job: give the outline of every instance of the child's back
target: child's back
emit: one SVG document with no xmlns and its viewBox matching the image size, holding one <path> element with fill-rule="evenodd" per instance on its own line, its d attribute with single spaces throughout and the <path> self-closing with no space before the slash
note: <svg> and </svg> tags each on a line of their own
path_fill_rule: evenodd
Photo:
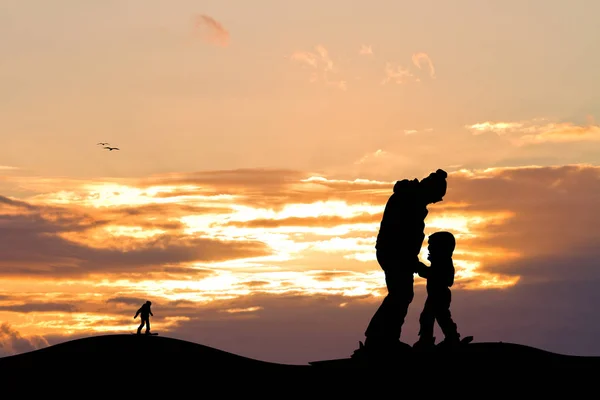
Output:
<svg viewBox="0 0 600 400">
<path fill-rule="evenodd" d="M 150 307 L 147 302 L 145 305 L 144 303 L 140 309 L 140 313 L 145 316 L 148 316 L 150 313 Z"/>
<path fill-rule="evenodd" d="M 149 317 L 149 315 L 152 315 L 151 307 L 151 303 L 152 302 L 148 301 L 142 305 L 137 312 L 136 315 L 141 314 L 143 318 L 144 317 Z"/>
<path fill-rule="evenodd" d="M 427 288 L 448 288 L 453 286 L 455 270 L 452 258 L 455 247 L 455 237 L 449 232 L 442 231 L 433 233 L 428 240 L 428 248 L 429 252 L 428 259 L 432 265 L 428 268 L 424 268 L 425 274 L 423 277 L 427 279 Z"/>
<path fill-rule="evenodd" d="M 452 258 L 442 258 L 440 259 L 435 259 L 431 263 L 426 279 L 427 279 L 427 289 L 428 293 L 432 291 L 445 291 L 452 287 L 454 280 L 455 270 Z"/>
</svg>

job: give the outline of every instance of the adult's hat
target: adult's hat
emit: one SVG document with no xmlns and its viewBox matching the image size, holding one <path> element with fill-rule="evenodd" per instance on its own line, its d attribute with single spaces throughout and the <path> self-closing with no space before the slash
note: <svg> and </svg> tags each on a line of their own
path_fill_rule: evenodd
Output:
<svg viewBox="0 0 600 400">
<path fill-rule="evenodd" d="M 428 188 L 429 193 L 433 196 L 432 201 L 441 201 L 445 195 L 447 188 L 447 184 L 446 179 L 448 175 L 445 171 L 441 169 L 437 169 L 436 171 L 429 174 L 430 175 L 421 182 L 425 183 Z"/>
<path fill-rule="evenodd" d="M 435 175 L 444 179 L 446 179 L 448 175 L 447 172 L 441 169 L 437 169 L 437 172 L 436 170 Z"/>
<path fill-rule="evenodd" d="M 447 183 L 446 179 L 448 175 L 444 170 L 440 169 L 439 169 L 435 172 L 435 176 L 436 186 L 439 190 L 439 200 L 442 200 L 443 197 L 446 193 L 447 187 Z"/>
</svg>

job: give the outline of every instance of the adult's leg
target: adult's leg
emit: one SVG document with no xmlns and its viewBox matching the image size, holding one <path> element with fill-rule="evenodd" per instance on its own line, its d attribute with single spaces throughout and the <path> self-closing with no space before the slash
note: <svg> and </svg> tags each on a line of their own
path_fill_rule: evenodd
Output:
<svg viewBox="0 0 600 400">
<path fill-rule="evenodd" d="M 366 339 L 365 346 L 374 342 L 379 342 L 398 341 L 401 335 L 401 329 L 408 311 L 408 308 L 414 297 L 413 285 L 414 281 L 413 277 L 412 268 L 400 260 L 392 258 L 388 255 L 377 251 L 377 259 L 385 274 L 386 283 L 388 294 L 384 299 L 381 305 L 373 316 L 365 333 Z"/>
<path fill-rule="evenodd" d="M 388 293 L 372 317 L 365 332 L 366 340 L 366 344 L 376 340 L 376 337 L 381 336 L 384 330 L 383 326 L 386 316 L 388 307 L 389 300 L 388 300 L 390 289 L 388 285 L 388 279 L 386 270 L 390 267 L 391 262 L 389 257 L 384 257 L 385 253 L 377 249 L 376 254 L 377 260 L 385 275 L 386 287 L 387 287 Z"/>
<path fill-rule="evenodd" d="M 385 321 L 385 336 L 390 338 L 393 341 L 397 341 L 400 339 L 403 325 L 410 305 L 414 297 L 414 289 L 413 291 L 414 279 L 412 273 L 406 273 L 400 269 L 386 275 L 386 282 L 389 289 L 388 310 L 387 318 Z M 401 268 L 407 267 L 402 264 Z"/>
</svg>

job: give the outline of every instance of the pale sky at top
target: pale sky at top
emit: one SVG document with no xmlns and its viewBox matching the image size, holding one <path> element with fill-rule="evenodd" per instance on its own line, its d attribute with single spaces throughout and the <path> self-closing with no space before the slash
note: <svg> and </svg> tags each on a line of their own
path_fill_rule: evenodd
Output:
<svg viewBox="0 0 600 400">
<path fill-rule="evenodd" d="M 175 171 L 263 167 L 282 167 L 343 171 L 377 149 L 392 154 L 395 171 L 420 174 L 440 163 L 450 170 L 452 165 L 509 164 L 592 162 L 598 153 L 596 144 L 575 143 L 568 153 L 540 146 L 533 150 L 513 149 L 493 135 L 474 136 L 463 127 L 486 121 L 528 121 L 539 117 L 581 125 L 590 117 L 600 118 L 600 81 L 596 80 L 600 64 L 600 37 L 597 19 L 600 3 L 593 1 L 313 1 L 182 1 L 134 0 L 92 2 L 4 0 L 0 14 L 0 118 L 5 145 L 0 148 L 0 163 L 40 174 L 76 176 L 126 176 Z M 323 66 L 313 69 L 291 58 L 296 52 L 313 52 L 318 45 L 326 49 L 333 68 L 329 79 L 345 82 L 346 90 L 322 80 Z M 199 15 L 207 15 L 222 25 L 229 35 L 225 47 L 207 42 L 195 22 Z M 388 62 L 395 71 L 399 65 L 421 80 L 398 84 L 393 80 L 382 85 Z M 435 69 L 435 80 L 424 63 L 420 71 L 411 59 L 417 53 L 426 53 Z M 122 150 L 108 154 L 94 144 L 106 140 Z M 439 145 L 456 156 L 439 159 Z M 313 71 L 319 75 L 315 82 L 309 82 Z M 373 54 L 361 54 L 361 48 L 369 48 Z"/>
</svg>

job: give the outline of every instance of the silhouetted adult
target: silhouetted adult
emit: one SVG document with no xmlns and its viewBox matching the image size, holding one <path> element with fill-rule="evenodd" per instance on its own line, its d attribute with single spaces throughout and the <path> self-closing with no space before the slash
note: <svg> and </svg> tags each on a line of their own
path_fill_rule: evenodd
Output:
<svg viewBox="0 0 600 400">
<path fill-rule="evenodd" d="M 154 314 L 151 311 L 151 301 L 146 301 L 136 313 L 134 317 L 135 320 L 139 314 L 141 318 L 141 323 L 137 330 L 137 335 L 141 334 L 142 329 L 146 324 L 146 329 L 145 334 L 150 335 L 150 323 L 149 316 Z"/>
<path fill-rule="evenodd" d="M 355 352 L 353 357 L 367 354 L 394 351 L 400 348 L 401 330 L 410 304 L 414 297 L 414 276 L 420 264 L 418 256 L 425 237 L 425 219 L 428 214 L 427 206 L 442 200 L 447 188 L 447 173 L 443 170 L 439 169 L 420 181 L 418 179 L 397 181 L 393 188 L 393 192 L 386 204 L 375 246 L 377 261 L 384 272 L 388 293 L 372 318 L 365 332 L 366 340 Z"/>
</svg>

